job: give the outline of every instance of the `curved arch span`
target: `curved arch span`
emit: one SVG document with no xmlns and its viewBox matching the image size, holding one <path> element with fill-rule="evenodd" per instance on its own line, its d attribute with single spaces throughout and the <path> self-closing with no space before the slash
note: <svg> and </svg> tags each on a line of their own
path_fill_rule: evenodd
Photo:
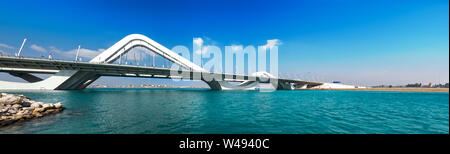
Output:
<svg viewBox="0 0 450 154">
<path fill-rule="evenodd" d="M 177 64 L 186 69 L 196 71 L 203 72 L 207 72 L 204 69 L 181 56 L 167 48 L 149 38 L 143 35 L 139 34 L 130 34 L 94 58 L 89 62 L 98 63 L 112 63 L 116 60 L 122 55 L 126 53 L 132 49 L 136 47 L 142 47 L 155 53 L 167 59 L 172 62 Z"/>
</svg>

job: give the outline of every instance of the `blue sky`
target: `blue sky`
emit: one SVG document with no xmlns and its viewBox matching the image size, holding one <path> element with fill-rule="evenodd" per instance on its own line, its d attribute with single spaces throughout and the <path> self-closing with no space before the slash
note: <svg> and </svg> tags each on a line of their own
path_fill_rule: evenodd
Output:
<svg viewBox="0 0 450 154">
<path fill-rule="evenodd" d="M 0 6 L 0 51 L 11 54 L 17 51 L 24 37 L 29 39 L 24 50 L 24 55 L 35 56 L 42 54 L 37 47 L 41 47 L 48 51 L 52 50 L 71 51 L 81 44 L 83 48 L 93 52 L 108 48 L 123 37 L 132 33 L 141 33 L 169 48 L 180 44 L 192 48 L 192 38 L 202 38 L 218 46 L 233 45 L 264 45 L 269 39 L 277 39 L 282 42 L 279 48 L 279 71 L 282 76 L 293 76 L 304 79 L 330 82 L 336 80 L 351 84 L 366 85 L 391 84 L 403 84 L 417 82 L 448 82 L 449 72 L 449 1 L 445 0 L 422 1 L 408 0 L 385 1 L 381 0 L 358 0 L 270 1 L 121 1 L 82 1 L 14 1 L 4 0 Z M 101 78 L 98 82 L 108 82 L 109 78 Z M 143 82 L 145 79 L 122 79 L 129 80 Z M 0 79 L 7 78 L 5 74 L 1 74 Z"/>
</svg>

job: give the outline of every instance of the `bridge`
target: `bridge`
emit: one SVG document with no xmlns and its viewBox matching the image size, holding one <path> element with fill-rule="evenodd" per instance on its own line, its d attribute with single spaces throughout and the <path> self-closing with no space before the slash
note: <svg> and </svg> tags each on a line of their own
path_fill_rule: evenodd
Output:
<svg viewBox="0 0 450 154">
<path fill-rule="evenodd" d="M 248 75 L 220 73 L 209 72 L 174 52 L 145 36 L 138 34 L 132 34 L 127 36 L 88 62 L 69 61 L 32 58 L 14 57 L 0 56 L 0 72 L 5 72 L 23 79 L 29 83 L 18 82 L 0 81 L 0 89 L 36 89 L 59 90 L 68 90 L 83 89 L 102 76 L 116 76 L 129 77 L 152 78 L 167 78 L 189 80 L 201 80 L 208 84 L 211 89 L 216 90 L 254 90 L 262 83 L 270 83 L 276 89 L 293 89 L 296 87 L 308 88 L 322 85 L 324 83 L 300 80 L 280 78 L 274 76 L 266 72 L 258 72 Z M 135 47 L 142 47 L 155 53 L 180 66 L 183 69 L 174 70 L 167 68 L 163 68 L 114 64 L 115 61 Z M 30 73 L 53 74 L 48 79 L 42 79 Z M 236 82 L 239 84 L 233 84 L 230 82 Z"/>
</svg>

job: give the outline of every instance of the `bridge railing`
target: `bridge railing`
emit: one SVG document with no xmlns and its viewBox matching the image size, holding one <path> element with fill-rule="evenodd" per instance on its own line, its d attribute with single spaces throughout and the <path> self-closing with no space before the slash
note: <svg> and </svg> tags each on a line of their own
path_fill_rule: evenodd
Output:
<svg viewBox="0 0 450 154">
<path fill-rule="evenodd" d="M 43 56 L 39 57 L 35 56 L 26 56 L 20 55 L 22 56 L 17 56 L 6 54 L 0 54 L 0 57 L 5 57 L 16 58 L 20 59 L 21 58 L 29 58 L 36 59 L 51 60 L 55 60 L 70 61 L 74 61 L 75 63 L 75 60 L 64 59 L 60 58 L 51 57 L 51 58 Z"/>
<path fill-rule="evenodd" d="M 89 60 L 85 61 L 79 61 L 81 60 L 75 61 L 77 60 L 72 60 L 68 58 L 49 57 L 41 56 L 22 56 L 24 55 L 18 56 L 7 54 L 1 54 L 0 52 L 0 57 L 16 58 L 19 59 L 28 59 L 26 58 L 33 59 L 47 60 L 52 61 L 65 61 L 77 63 L 80 62 L 89 62 Z M 170 66 L 166 67 L 161 67 L 156 65 L 154 66 L 150 66 L 133 65 L 123 64 L 125 63 L 120 64 L 115 62 L 111 64 L 115 64 L 129 66 L 138 66 L 152 68 L 170 68 Z M 100 64 L 106 64 L 104 63 L 97 63 Z"/>
</svg>

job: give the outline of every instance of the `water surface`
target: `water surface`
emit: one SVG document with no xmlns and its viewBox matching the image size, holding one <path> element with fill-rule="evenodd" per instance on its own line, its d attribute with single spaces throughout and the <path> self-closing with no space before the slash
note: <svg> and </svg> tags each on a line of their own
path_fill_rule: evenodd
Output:
<svg viewBox="0 0 450 154">
<path fill-rule="evenodd" d="M 125 133 L 150 134 L 161 133 L 165 134 L 182 133 L 286 133 L 304 134 L 329 133 L 337 134 L 348 133 L 386 133 L 390 134 L 403 133 L 449 133 L 449 93 L 417 92 L 389 92 L 305 90 L 289 91 L 285 90 L 272 92 L 244 91 L 212 91 L 204 89 L 88 89 L 77 91 L 6 91 L 10 93 L 23 94 L 34 100 L 51 103 L 62 102 L 67 109 L 58 114 L 15 124 L 0 129 L 0 133 Z"/>
</svg>

